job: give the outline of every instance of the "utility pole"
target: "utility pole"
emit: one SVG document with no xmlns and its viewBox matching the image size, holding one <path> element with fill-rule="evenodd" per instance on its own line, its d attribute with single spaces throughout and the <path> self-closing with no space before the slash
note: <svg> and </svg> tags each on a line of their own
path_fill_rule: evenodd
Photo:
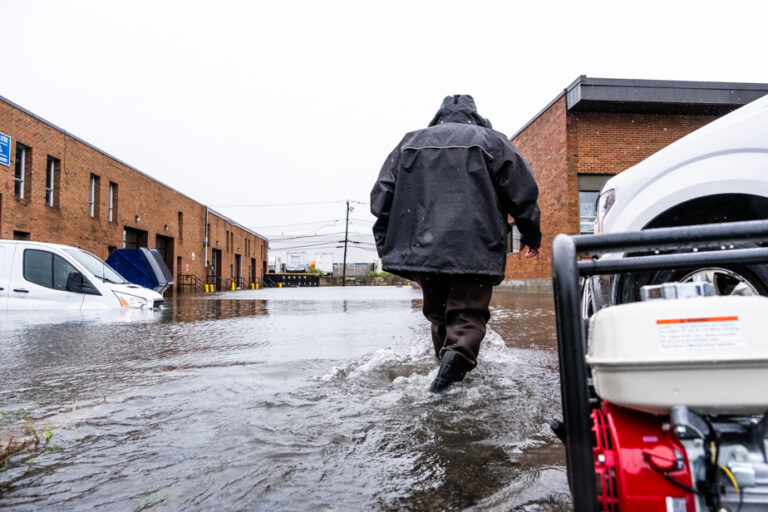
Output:
<svg viewBox="0 0 768 512">
<path fill-rule="evenodd" d="M 346 265 L 347 253 L 348 237 L 349 215 L 349 200 L 346 200 L 346 222 L 345 233 L 344 246 L 343 267 L 343 271 L 342 273 L 343 277 L 342 286 L 346 286 Z"/>
</svg>

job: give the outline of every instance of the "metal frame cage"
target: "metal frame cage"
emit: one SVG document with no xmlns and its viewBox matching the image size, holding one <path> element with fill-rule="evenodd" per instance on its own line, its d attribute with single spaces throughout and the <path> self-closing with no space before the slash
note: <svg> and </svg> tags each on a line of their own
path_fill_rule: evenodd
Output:
<svg viewBox="0 0 768 512">
<path fill-rule="evenodd" d="M 564 439 L 568 478 L 575 511 L 597 511 L 597 502 L 590 413 L 596 405 L 590 398 L 589 372 L 585 361 L 586 343 L 586 327 L 581 315 L 581 294 L 579 278 L 597 275 L 693 268 L 710 265 L 768 264 L 768 247 L 744 248 L 729 248 L 725 245 L 715 250 L 707 250 L 707 244 L 726 244 L 745 241 L 768 242 L 768 220 L 751 221 L 652 229 L 636 232 L 596 235 L 558 235 L 553 242 L 552 272 L 557 329 Z M 626 257 L 613 259 L 578 261 L 578 256 L 611 253 L 623 253 L 631 251 Z"/>
</svg>

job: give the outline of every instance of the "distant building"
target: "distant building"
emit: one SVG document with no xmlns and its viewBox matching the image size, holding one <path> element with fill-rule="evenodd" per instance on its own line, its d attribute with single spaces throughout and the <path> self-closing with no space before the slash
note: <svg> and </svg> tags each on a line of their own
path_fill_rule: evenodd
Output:
<svg viewBox="0 0 768 512">
<path fill-rule="evenodd" d="M 6 99 L 0 96 L 0 133 L 11 139 L 7 143 L 8 160 L 0 159 L 0 233 L 0 238 L 32 240 L 59 243 L 81 247 L 105 260 L 115 248 L 156 247 L 175 276 L 177 286 L 208 282 L 221 288 L 244 287 L 261 280 L 267 265 L 267 239 L 218 213 Z"/>
<path fill-rule="evenodd" d="M 540 190 L 539 204 L 542 211 L 542 227 L 545 256 L 538 262 L 524 259 L 518 251 L 519 241 L 514 230 L 509 242 L 510 252 L 507 258 L 506 280 L 550 279 L 551 247 L 554 237 L 560 233 L 574 234 L 591 232 L 595 214 L 595 201 L 598 192 L 608 178 L 623 171 L 696 129 L 768 93 L 768 84 L 647 80 L 606 79 L 581 76 L 566 88 L 510 139 L 531 164 Z"/>
</svg>

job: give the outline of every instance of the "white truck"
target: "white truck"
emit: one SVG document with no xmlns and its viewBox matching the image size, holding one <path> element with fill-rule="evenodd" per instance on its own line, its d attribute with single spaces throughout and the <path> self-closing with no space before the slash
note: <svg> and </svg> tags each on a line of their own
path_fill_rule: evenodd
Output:
<svg viewBox="0 0 768 512">
<path fill-rule="evenodd" d="M 308 263 L 307 254 L 304 252 L 295 252 L 293 253 L 288 253 L 287 255 L 286 272 L 306 272 L 308 269 Z"/>
<path fill-rule="evenodd" d="M 764 219 L 768 218 L 768 138 L 765 134 L 768 129 L 768 96 L 765 96 L 691 133 L 606 182 L 598 198 L 595 233 L 618 233 L 652 228 Z M 768 265 L 739 265 L 613 276 L 593 276 L 587 282 L 584 316 L 607 305 L 638 300 L 640 288 L 644 285 L 675 281 L 704 281 L 713 283 L 717 295 L 768 295 Z M 601 259 L 624 257 L 622 253 L 604 254 Z M 755 245 L 743 242 L 743 248 Z"/>
<path fill-rule="evenodd" d="M 13 310 L 40 310 L 63 309 L 75 310 L 100 309 L 159 309 L 163 304 L 163 297 L 155 291 L 130 283 L 103 261 L 94 255 L 81 249 L 64 245 L 40 242 L 0 240 L 0 311 Z"/>
<path fill-rule="evenodd" d="M 322 253 L 315 253 L 315 269 L 320 270 L 327 276 L 333 274 L 333 253 L 327 252 Z"/>
</svg>

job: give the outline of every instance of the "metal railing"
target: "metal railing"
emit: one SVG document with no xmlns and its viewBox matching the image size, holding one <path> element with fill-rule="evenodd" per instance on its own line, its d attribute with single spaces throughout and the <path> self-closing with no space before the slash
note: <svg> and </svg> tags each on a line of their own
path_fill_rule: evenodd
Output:
<svg viewBox="0 0 768 512">
<path fill-rule="evenodd" d="M 206 279 L 206 283 L 202 286 L 205 291 L 206 285 L 210 286 L 210 291 L 220 291 L 243 290 L 250 289 L 257 286 L 260 288 L 263 287 L 263 280 L 259 278 L 255 278 L 251 282 L 248 278 L 242 277 L 224 277 L 213 275 L 208 275 Z"/>
<path fill-rule="evenodd" d="M 264 276 L 264 287 L 308 287 L 319 286 L 320 279 L 319 274 L 299 273 L 269 273 Z"/>
<path fill-rule="evenodd" d="M 579 278 L 603 274 L 613 274 L 657 270 L 692 268 L 715 264 L 719 265 L 768 264 L 768 248 L 721 248 L 696 252 L 656 254 L 657 251 L 688 249 L 714 243 L 721 244 L 740 241 L 768 241 L 768 220 L 653 229 L 637 232 L 597 235 L 559 235 L 554 239 L 552 268 L 557 330 L 564 432 L 568 478 L 575 511 L 597 511 L 592 428 L 590 417 L 592 406 L 588 378 L 589 372 L 585 360 L 586 334 L 581 315 L 581 298 Z M 578 255 L 589 254 L 618 253 L 639 249 L 649 255 L 636 255 L 615 259 L 578 261 Z"/>
<path fill-rule="evenodd" d="M 178 277 L 178 281 L 175 285 L 176 290 L 180 293 L 202 293 L 205 289 L 205 282 L 193 274 L 180 274 Z"/>
</svg>

